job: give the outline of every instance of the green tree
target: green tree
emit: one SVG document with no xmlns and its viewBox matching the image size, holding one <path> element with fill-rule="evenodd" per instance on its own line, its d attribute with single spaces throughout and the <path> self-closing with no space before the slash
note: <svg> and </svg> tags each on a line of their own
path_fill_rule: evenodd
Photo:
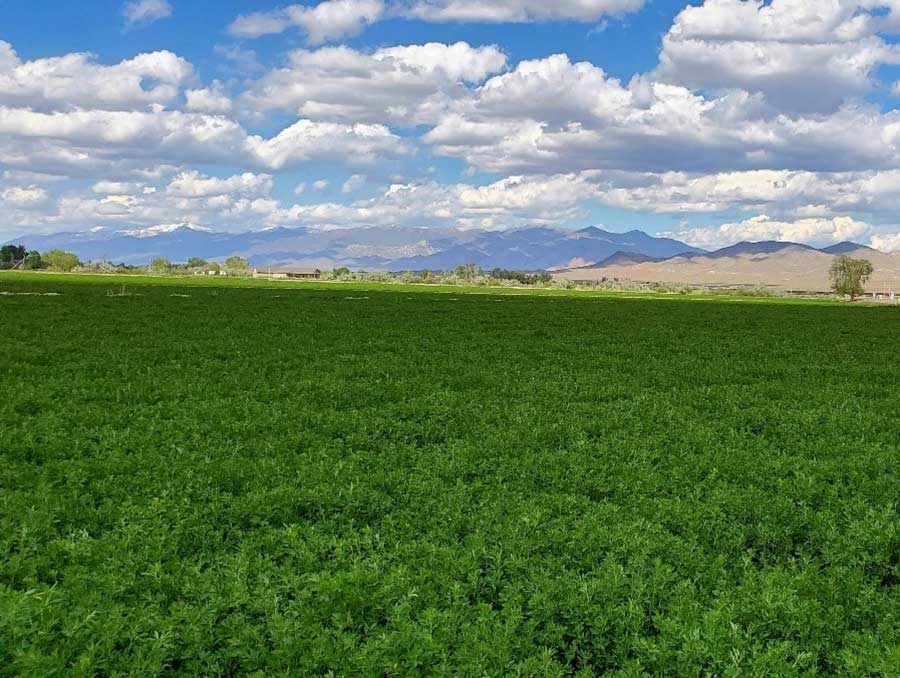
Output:
<svg viewBox="0 0 900 678">
<path fill-rule="evenodd" d="M 845 255 L 835 257 L 830 269 L 830 276 L 833 291 L 840 295 L 849 296 L 851 301 L 864 293 L 866 284 L 874 272 L 874 268 L 870 261 L 863 259 L 855 259 Z"/>
<path fill-rule="evenodd" d="M 187 262 L 187 268 L 201 268 L 207 265 L 208 262 L 205 259 L 197 257 L 191 257 Z"/>
<path fill-rule="evenodd" d="M 540 272 L 532 274 L 528 274 L 523 272 L 504 269 L 496 268 L 491 271 L 490 276 L 495 279 L 515 281 L 527 285 L 545 285 L 552 282 L 552 275 L 546 272 Z"/>
<path fill-rule="evenodd" d="M 20 261 L 24 259 L 26 255 L 26 250 L 24 246 L 20 245 L 4 245 L 0 250 L 0 268 L 10 268 Z"/>
<path fill-rule="evenodd" d="M 472 280 L 481 274 L 481 270 L 476 264 L 466 264 L 464 265 L 457 266 L 454 272 L 457 277 L 468 280 Z"/>
<path fill-rule="evenodd" d="M 32 270 L 38 270 L 44 267 L 44 263 L 42 259 L 41 255 L 38 251 L 34 250 L 25 255 L 23 265 L 25 269 Z"/>
<path fill-rule="evenodd" d="M 336 278 L 341 278 L 339 277 L 350 275 L 351 272 L 349 268 L 345 267 L 339 267 L 333 269 L 333 277 Z"/>
<path fill-rule="evenodd" d="M 242 271 L 250 268 L 247 259 L 236 256 L 231 256 L 226 259 L 225 264 L 226 269 L 236 271 Z"/>
<path fill-rule="evenodd" d="M 163 258 L 156 258 L 151 261 L 149 269 L 153 273 L 162 274 L 167 273 L 171 270 L 172 266 L 171 262 L 167 259 Z"/>
<path fill-rule="evenodd" d="M 80 265 L 80 261 L 75 254 L 61 250 L 55 249 L 41 255 L 42 259 L 52 270 L 68 272 Z"/>
</svg>

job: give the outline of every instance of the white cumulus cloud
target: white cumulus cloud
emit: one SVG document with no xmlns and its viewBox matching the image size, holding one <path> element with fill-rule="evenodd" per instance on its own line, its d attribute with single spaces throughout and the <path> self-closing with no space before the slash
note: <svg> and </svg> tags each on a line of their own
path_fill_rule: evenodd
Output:
<svg viewBox="0 0 900 678">
<path fill-rule="evenodd" d="M 219 81 L 214 81 L 210 87 L 189 90 L 185 91 L 186 103 L 186 108 L 188 111 L 209 113 L 212 114 L 228 114 L 233 108 L 232 102 Z"/>
<path fill-rule="evenodd" d="M 269 11 L 256 12 L 240 16 L 230 25 L 229 30 L 232 35 L 243 38 L 256 38 L 264 35 L 281 33 L 291 28 L 301 28 L 311 44 L 319 44 L 358 34 L 368 25 L 389 17 L 396 17 L 434 22 L 513 23 L 555 21 L 595 21 L 605 16 L 617 16 L 640 10 L 645 0 L 558 0 L 551 2 L 543 0 L 394 0 L 325 0 L 314 6 L 296 4 Z"/>
<path fill-rule="evenodd" d="M 141 183 L 103 180 L 93 184 L 91 190 L 95 193 L 105 195 L 129 195 L 141 193 L 147 188 Z"/>
<path fill-rule="evenodd" d="M 876 234 L 871 237 L 871 246 L 876 249 L 886 252 L 896 252 L 900 251 L 900 233 L 892 233 L 888 234 Z"/>
<path fill-rule="evenodd" d="M 679 232 L 695 242 L 782 238 L 823 244 L 845 238 L 891 238 L 900 212 L 900 111 L 872 91 L 889 92 L 894 76 L 880 67 L 899 62 L 900 4 L 897 0 L 700 0 L 678 13 L 663 39 L 657 68 L 621 81 L 595 63 L 549 52 L 512 64 L 501 46 L 473 42 L 331 46 L 289 49 L 267 70 L 240 41 L 213 49 L 222 64 L 202 64 L 222 80 L 203 79 L 187 60 L 167 50 L 136 54 L 115 64 L 87 52 L 21 58 L 9 43 L 0 41 L 0 169 L 7 228 L 69 228 L 127 221 L 144 229 L 160 224 L 192 223 L 224 228 L 285 224 L 324 226 L 391 224 L 495 228 L 573 222 L 599 204 L 640 213 L 677 214 L 688 224 Z M 231 28 L 238 38 L 299 29 L 308 45 L 326 44 L 357 34 L 376 21 L 416 18 L 436 22 L 595 22 L 639 8 L 641 0 L 480 0 L 324 0 L 241 16 Z M 290 205 L 272 196 L 305 190 L 304 203 L 328 187 L 324 178 L 353 176 L 315 204 Z M 168 2 L 130 2 L 136 21 L 150 21 Z M 428 180 L 458 166 L 433 157 L 460 159 L 461 173 L 442 183 Z M 729 222 L 712 229 L 692 228 L 696 213 L 707 223 Z M 395 186 L 374 198 L 369 191 L 389 178 Z M 354 193 L 368 176 L 367 200 Z M 461 178 L 488 172 L 487 183 Z M 543 27 L 533 26 L 538 46 Z"/>
<path fill-rule="evenodd" d="M 443 113 L 439 122 L 422 137 L 438 154 L 461 158 L 477 169 L 513 173 L 544 173 L 597 169 L 663 172 L 673 170 L 706 173 L 767 168 L 818 171 L 839 171 L 894 168 L 900 163 L 900 111 L 882 112 L 872 104 L 849 104 L 828 115 L 789 115 L 771 111 L 758 96 L 736 91 L 719 96 L 704 95 L 683 87 L 637 77 L 625 86 L 589 62 L 572 63 L 565 54 L 540 59 L 520 62 L 513 71 L 493 77 Z"/>
<path fill-rule="evenodd" d="M 0 105 L 26 106 L 39 110 L 57 110 L 100 107 L 109 110 L 126 110 L 171 102 L 178 94 L 182 85 L 194 76 L 193 68 L 189 62 L 169 51 L 144 53 L 111 66 L 96 63 L 92 54 L 76 53 L 21 62 L 10 44 L 0 41 L 0 66 L 5 62 L 6 68 L 0 68 Z"/>
<path fill-rule="evenodd" d="M 259 12 L 240 16 L 229 27 L 230 33 L 236 37 L 253 38 L 268 34 L 280 33 L 291 27 L 301 28 L 306 34 L 308 42 L 312 44 L 319 44 L 359 33 L 365 26 L 379 20 L 383 15 L 385 8 L 382 0 L 325 0 L 312 7 L 298 4 L 268 12 Z"/>
<path fill-rule="evenodd" d="M 411 145 L 382 125 L 349 125 L 300 120 L 270 138 L 249 134 L 237 123 L 225 117 L 175 111 L 80 111 L 45 113 L 0 106 L 0 162 L 15 168 L 56 172 L 112 172 L 116 170 L 135 169 L 161 162 L 176 164 L 206 163 L 280 170 L 308 162 L 329 160 L 353 166 L 370 166 L 380 158 L 412 153 Z"/>
<path fill-rule="evenodd" d="M 645 0 L 559 0 L 552 2 L 545 0 L 492 0 L 488 2 L 481 0 L 418 0 L 413 2 L 408 10 L 408 16 L 433 21 L 500 22 L 518 22 L 558 20 L 593 21 L 605 15 L 618 15 L 636 11 L 643 6 Z"/>
<path fill-rule="evenodd" d="M 0 200 L 15 207 L 24 208 L 44 202 L 48 198 L 48 193 L 44 188 L 36 186 L 28 186 L 26 187 L 13 187 L 0 190 Z"/>
<path fill-rule="evenodd" d="M 180 197 L 195 198 L 216 196 L 226 194 L 248 196 L 265 196 L 271 192 L 273 185 L 273 176 L 266 174 L 256 174 L 248 172 L 242 174 L 224 178 L 206 176 L 197 171 L 185 171 L 174 177 L 168 185 L 166 190 L 169 195 Z"/>
<path fill-rule="evenodd" d="M 477 228 L 493 229 L 538 224 L 557 224 L 564 220 L 584 216 L 583 201 L 595 196 L 596 190 L 590 183 L 575 175 L 510 177 L 486 185 L 422 183 L 394 184 L 379 196 L 346 204 L 333 202 L 299 205 L 279 209 L 272 217 L 275 222 L 320 227 L 419 226 Z"/>
<path fill-rule="evenodd" d="M 291 52 L 286 65 L 270 72 L 246 91 L 241 98 L 242 105 L 249 110 L 263 113 L 274 110 L 290 111 L 311 119 L 412 124 L 432 122 L 454 102 L 467 97 L 467 88 L 461 83 L 477 83 L 506 67 L 506 56 L 495 46 L 473 47 L 463 41 L 452 45 L 433 43 L 386 48 L 367 54 L 345 47 L 327 47 L 312 51 L 298 50 Z"/>
<path fill-rule="evenodd" d="M 172 15 L 172 10 L 171 6 L 167 0 L 129 0 L 123 7 L 122 11 L 127 23 L 131 24 L 142 23 L 147 23 L 168 17 Z"/>
<path fill-rule="evenodd" d="M 848 216 L 841 216 L 828 219 L 818 218 L 799 219 L 794 221 L 781 221 L 762 214 L 740 222 L 723 224 L 715 228 L 694 228 L 665 233 L 668 237 L 675 238 L 696 246 L 706 248 L 718 248 L 742 241 L 779 241 L 821 244 L 830 244 L 859 238 L 870 233 L 872 229 L 871 225 Z"/>
<path fill-rule="evenodd" d="M 900 50 L 880 35 L 881 30 L 889 33 L 896 30 L 897 6 L 892 3 L 860 0 L 706 0 L 702 5 L 687 7 L 680 13 L 664 38 L 657 75 L 664 80 L 694 88 L 721 89 L 737 88 L 764 94 L 767 101 L 783 110 L 826 111 L 835 109 L 847 98 L 862 95 L 871 89 L 879 65 L 900 63 Z M 881 9 L 891 12 L 885 17 Z"/>
<path fill-rule="evenodd" d="M 306 120 L 300 120 L 268 140 L 257 136 L 250 136 L 246 142 L 251 155 L 265 168 L 279 170 L 316 160 L 330 159 L 347 162 L 358 166 L 373 165 L 380 156 L 387 155 L 409 154 L 413 148 L 383 125 L 357 124 L 350 125 Z"/>
<path fill-rule="evenodd" d="M 355 192 L 362 188 L 367 182 L 367 176 L 359 174 L 354 174 L 345 181 L 342 187 L 342 193 L 347 194 Z"/>
</svg>

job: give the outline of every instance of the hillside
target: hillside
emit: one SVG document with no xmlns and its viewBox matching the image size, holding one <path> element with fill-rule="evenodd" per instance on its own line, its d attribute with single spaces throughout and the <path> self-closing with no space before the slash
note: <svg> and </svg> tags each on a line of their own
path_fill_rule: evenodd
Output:
<svg viewBox="0 0 900 678">
<path fill-rule="evenodd" d="M 888 254 L 867 247 L 844 243 L 839 247 L 818 250 L 808 246 L 789 243 L 740 243 L 708 254 L 692 254 L 675 256 L 659 261 L 608 260 L 597 266 L 574 269 L 558 273 L 558 277 L 571 280 L 592 281 L 615 278 L 644 282 L 657 282 L 704 285 L 743 285 L 766 286 L 795 291 L 827 291 L 830 287 L 828 272 L 833 259 L 839 254 L 865 258 L 873 263 L 876 271 L 867 287 L 869 291 L 900 290 L 900 253 Z"/>
</svg>

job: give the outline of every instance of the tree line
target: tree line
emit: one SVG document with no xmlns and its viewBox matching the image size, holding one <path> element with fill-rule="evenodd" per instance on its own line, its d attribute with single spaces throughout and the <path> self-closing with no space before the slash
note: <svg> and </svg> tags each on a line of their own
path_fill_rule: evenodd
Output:
<svg viewBox="0 0 900 678">
<path fill-rule="evenodd" d="M 363 270 L 353 271 L 343 266 L 324 273 L 323 278 L 327 280 L 348 281 L 389 282 L 487 286 L 494 285 L 557 286 L 575 286 L 573 282 L 556 280 L 549 272 L 527 272 L 498 268 L 487 272 L 475 264 L 465 264 L 446 271 L 433 271 L 426 269 L 415 272 L 409 271 L 402 273 L 370 272 Z M 845 255 L 836 256 L 829 271 L 832 291 L 842 297 L 849 297 L 851 301 L 864 295 L 866 285 L 874 272 L 874 266 L 867 259 L 855 259 Z M 653 283 L 649 285 L 653 291 L 671 291 L 672 286 L 661 283 Z M 703 286 L 676 286 L 678 291 L 699 290 Z M 613 286 L 620 288 L 627 283 L 617 284 Z"/>
<path fill-rule="evenodd" d="M 81 263 L 75 254 L 57 249 L 42 253 L 36 250 L 29 251 L 22 245 L 4 245 L 0 250 L 0 269 L 11 269 L 34 270 L 49 269 L 59 271 L 70 271 L 78 267 Z"/>
<path fill-rule="evenodd" d="M 165 258 L 156 258 L 146 266 L 134 266 L 104 262 L 82 262 L 76 254 L 58 249 L 51 250 L 43 253 L 36 250 L 29 250 L 23 245 L 11 245 L 0 246 L 0 270 L 48 270 L 60 272 L 69 272 L 80 270 L 87 272 L 118 273 L 154 273 L 159 274 L 200 271 L 217 273 L 224 270 L 230 273 L 241 274 L 249 271 L 249 263 L 245 258 L 234 256 L 227 258 L 222 264 L 193 256 L 184 263 L 174 263 Z"/>
<path fill-rule="evenodd" d="M 446 271 L 434 271 L 427 269 L 398 273 L 376 272 L 368 272 L 364 270 L 351 271 L 348 267 L 342 266 L 323 273 L 324 279 L 342 281 L 402 282 L 409 283 L 449 284 L 464 284 L 480 286 L 495 284 L 511 285 L 548 286 L 555 282 L 552 274 L 545 272 L 536 272 L 532 273 L 498 268 L 486 272 L 476 264 L 465 264 Z"/>
<path fill-rule="evenodd" d="M 235 274 L 243 274 L 249 272 L 249 262 L 245 258 L 234 256 L 227 258 L 223 263 L 211 262 L 199 257 L 191 257 L 184 263 L 174 263 L 165 258 L 156 258 L 151 261 L 148 267 L 149 273 L 162 274 L 178 272 L 195 272 L 199 271 L 217 273 L 224 271 Z"/>
</svg>

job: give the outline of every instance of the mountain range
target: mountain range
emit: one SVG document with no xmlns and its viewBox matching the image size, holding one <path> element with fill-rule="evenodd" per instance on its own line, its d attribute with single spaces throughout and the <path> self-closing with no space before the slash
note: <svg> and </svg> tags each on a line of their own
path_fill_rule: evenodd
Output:
<svg viewBox="0 0 900 678">
<path fill-rule="evenodd" d="M 828 270 L 835 255 L 846 254 L 868 258 L 876 268 L 869 290 L 900 289 L 900 253 L 888 254 L 850 241 L 823 248 L 788 242 L 742 242 L 709 252 L 669 238 L 654 237 L 638 230 L 617 234 L 594 226 L 575 231 L 541 226 L 503 231 L 441 230 L 421 228 L 362 228 L 337 230 L 273 228 L 255 232 L 221 233 L 186 223 L 116 231 L 98 228 L 92 231 L 31 236 L 10 241 L 43 251 L 61 249 L 73 252 L 82 259 L 139 265 L 161 256 L 177 263 L 196 257 L 220 261 L 232 255 L 247 258 L 253 267 L 316 267 L 324 269 L 345 266 L 355 269 L 399 271 L 410 270 L 447 270 L 463 264 L 476 264 L 484 269 L 501 268 L 523 271 L 550 271 L 567 280 L 592 281 L 614 278 L 636 281 L 681 283 L 704 285 L 761 285 L 794 290 L 823 291 L 829 289 Z"/>
<path fill-rule="evenodd" d="M 498 267 L 519 270 L 558 270 L 597 263 L 619 251 L 659 258 L 702 251 L 676 240 L 653 237 L 637 230 L 626 233 L 612 233 L 596 227 L 588 227 L 577 231 L 540 227 L 501 231 L 441 230 L 421 228 L 364 228 L 337 230 L 275 228 L 247 233 L 218 233 L 188 223 L 119 231 L 97 229 L 93 231 L 31 236 L 15 240 L 40 251 L 59 249 L 73 252 L 83 260 L 103 260 L 128 264 L 145 264 L 158 256 L 181 263 L 192 257 L 220 260 L 233 255 L 247 258 L 252 266 L 333 268 L 337 266 L 394 271 L 430 269 L 445 270 L 464 264 L 475 264 L 487 269 Z"/>
</svg>

